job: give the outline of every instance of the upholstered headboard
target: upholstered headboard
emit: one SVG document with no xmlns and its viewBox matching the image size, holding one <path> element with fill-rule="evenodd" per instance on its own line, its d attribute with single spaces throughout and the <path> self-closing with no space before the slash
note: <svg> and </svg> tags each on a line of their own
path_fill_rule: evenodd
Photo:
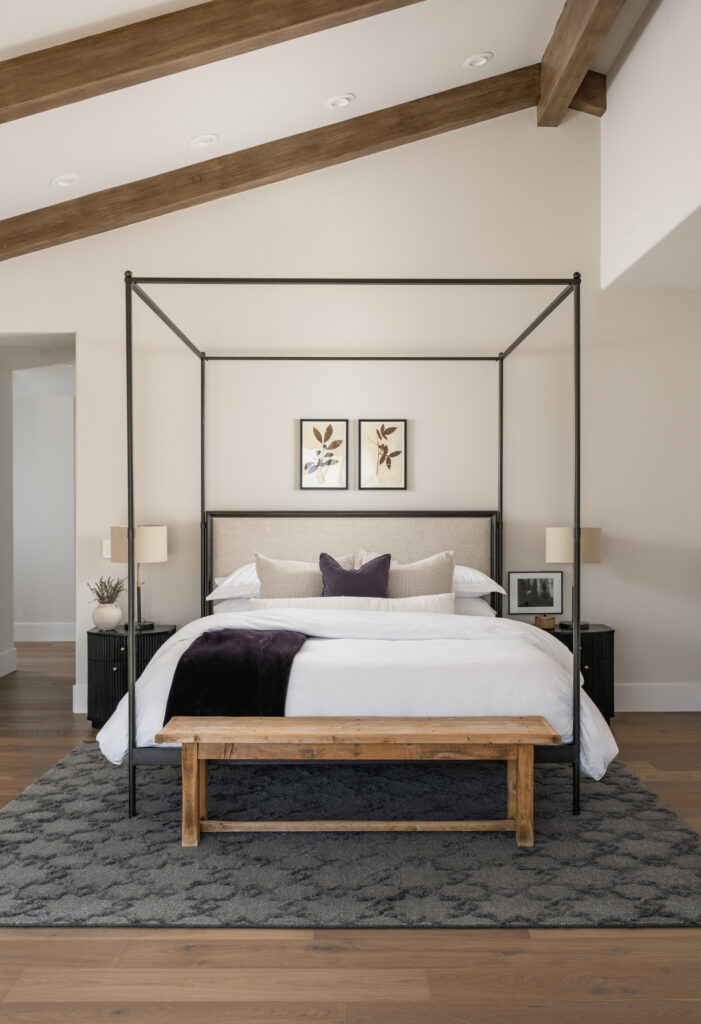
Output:
<svg viewBox="0 0 701 1024">
<path fill-rule="evenodd" d="M 321 512 L 317 511 L 271 512 L 223 511 L 207 513 L 207 544 L 206 577 L 207 592 L 212 590 L 214 578 L 226 576 L 240 566 L 254 561 L 254 550 L 272 557 L 315 562 L 323 550 L 338 556 L 353 553 L 362 547 L 375 551 L 389 552 L 400 561 L 412 561 L 445 550 L 454 550 L 456 564 L 468 565 L 494 576 L 497 562 L 496 512 Z"/>
</svg>

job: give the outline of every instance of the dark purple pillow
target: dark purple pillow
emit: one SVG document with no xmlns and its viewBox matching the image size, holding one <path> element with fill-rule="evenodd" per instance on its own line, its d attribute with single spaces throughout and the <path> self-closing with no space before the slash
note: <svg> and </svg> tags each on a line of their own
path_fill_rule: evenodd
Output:
<svg viewBox="0 0 701 1024">
<path fill-rule="evenodd" d="M 386 598 L 387 594 L 387 587 L 391 558 L 391 554 L 383 554 L 366 563 L 360 569 L 344 569 L 330 554 L 322 553 L 319 559 L 319 567 L 322 573 L 323 585 L 322 596 L 331 597 L 353 596 Z"/>
</svg>

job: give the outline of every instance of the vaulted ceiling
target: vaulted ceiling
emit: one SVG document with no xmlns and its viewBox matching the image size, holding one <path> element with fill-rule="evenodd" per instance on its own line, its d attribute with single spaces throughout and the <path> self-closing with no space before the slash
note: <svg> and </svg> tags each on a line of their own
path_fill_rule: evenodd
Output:
<svg viewBox="0 0 701 1024">
<path fill-rule="evenodd" d="M 636 0 L 480 0 L 214 0 L 198 4 L 161 0 L 34 0 L 4 0 L 0 34 L 0 219 L 0 259 L 160 214 L 530 106 L 538 107 L 538 123 L 556 127 L 571 106 L 598 115 L 605 109 L 605 74 L 645 3 Z M 465 66 L 466 58 L 488 50 L 495 56 L 480 67 Z M 347 106 L 329 107 L 326 101 L 343 93 L 355 96 Z"/>
</svg>

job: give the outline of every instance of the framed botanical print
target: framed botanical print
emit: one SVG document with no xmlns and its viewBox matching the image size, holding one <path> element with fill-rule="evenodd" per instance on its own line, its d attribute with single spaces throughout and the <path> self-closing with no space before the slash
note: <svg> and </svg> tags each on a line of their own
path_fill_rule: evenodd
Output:
<svg viewBox="0 0 701 1024">
<path fill-rule="evenodd" d="M 407 419 L 359 420 L 359 489 L 407 489 L 406 461 L 407 453 Z"/>
<path fill-rule="evenodd" d="M 348 489 L 348 419 L 301 419 L 300 424 L 300 489 Z"/>
<path fill-rule="evenodd" d="M 519 572 L 509 572 L 509 615 L 522 615 L 546 613 L 562 614 L 562 571 L 523 571 Z"/>
</svg>

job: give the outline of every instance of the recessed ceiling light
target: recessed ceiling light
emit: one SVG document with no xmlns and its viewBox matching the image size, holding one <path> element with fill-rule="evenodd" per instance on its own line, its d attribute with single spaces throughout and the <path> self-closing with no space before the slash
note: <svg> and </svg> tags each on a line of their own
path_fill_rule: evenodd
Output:
<svg viewBox="0 0 701 1024">
<path fill-rule="evenodd" d="M 339 109 L 347 106 L 353 102 L 356 98 L 355 94 L 351 92 L 337 95 L 332 97 L 326 101 L 326 107 L 332 109 Z"/>
<path fill-rule="evenodd" d="M 50 184 L 55 187 L 64 188 L 76 184 L 79 180 L 79 175 L 75 173 L 64 173 L 50 180 Z"/>
<path fill-rule="evenodd" d="M 469 69 L 481 67 L 494 57 L 494 53 L 491 51 L 486 51 L 474 54 L 466 59 L 463 63 L 463 68 Z"/>
<path fill-rule="evenodd" d="M 219 140 L 219 135 L 215 133 L 206 133 L 195 137 L 190 142 L 190 146 L 194 148 L 201 148 L 216 144 Z"/>
</svg>

